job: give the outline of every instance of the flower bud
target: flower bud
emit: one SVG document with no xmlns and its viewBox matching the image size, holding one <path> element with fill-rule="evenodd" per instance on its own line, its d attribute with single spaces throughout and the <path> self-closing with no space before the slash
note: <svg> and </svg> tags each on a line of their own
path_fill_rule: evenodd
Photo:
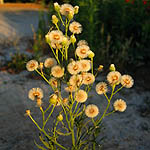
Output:
<svg viewBox="0 0 150 150">
<path fill-rule="evenodd" d="M 75 6 L 74 9 L 74 14 L 77 14 L 79 10 L 79 6 Z"/>
<path fill-rule="evenodd" d="M 62 44 L 65 45 L 67 44 L 68 40 L 66 37 L 63 37 Z"/>
<path fill-rule="evenodd" d="M 94 52 L 90 51 L 88 53 L 88 57 L 91 58 L 93 58 L 95 56 Z"/>
<path fill-rule="evenodd" d="M 60 5 L 56 2 L 55 1 L 54 6 L 55 11 L 59 12 L 60 10 Z"/>
<path fill-rule="evenodd" d="M 49 34 L 45 35 L 45 39 L 48 44 L 50 43 L 50 40 L 48 35 Z"/>
<path fill-rule="evenodd" d="M 70 42 L 74 44 L 76 41 L 76 39 L 74 35 L 71 35 L 70 41 L 72 41 Z"/>
<path fill-rule="evenodd" d="M 52 104 L 56 105 L 57 101 L 57 96 L 58 95 L 54 94 L 50 96 L 49 102 Z"/>
<path fill-rule="evenodd" d="M 26 114 L 28 117 L 31 113 L 30 110 L 26 110 Z"/>
<path fill-rule="evenodd" d="M 42 71 L 43 68 L 43 62 L 40 62 L 39 67 Z"/>
<path fill-rule="evenodd" d="M 99 65 L 98 70 L 99 71 L 101 71 L 103 69 L 103 65 Z"/>
<path fill-rule="evenodd" d="M 69 12 L 68 17 L 69 20 L 73 19 L 74 14 L 72 13 L 74 12 Z"/>
<path fill-rule="evenodd" d="M 58 122 L 59 121 L 62 121 L 63 119 L 63 115 L 61 114 L 60 113 L 57 117 Z"/>
<path fill-rule="evenodd" d="M 113 64 L 111 64 L 109 68 L 110 71 L 116 71 L 115 65 Z"/>
<path fill-rule="evenodd" d="M 57 19 L 56 15 L 52 15 L 52 22 L 55 24 L 59 23 L 58 22 L 58 17 Z"/>
</svg>

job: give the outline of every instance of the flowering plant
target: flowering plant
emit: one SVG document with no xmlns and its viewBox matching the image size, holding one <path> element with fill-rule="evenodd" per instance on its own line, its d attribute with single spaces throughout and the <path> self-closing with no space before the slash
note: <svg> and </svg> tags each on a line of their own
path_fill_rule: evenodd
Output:
<svg viewBox="0 0 150 150">
<path fill-rule="evenodd" d="M 129 88 L 133 86 L 133 80 L 131 76 L 127 75 L 122 75 L 116 70 L 114 64 L 110 65 L 110 71 L 107 76 L 107 80 L 108 84 L 103 82 L 99 82 L 96 86 L 96 90 L 97 94 L 102 95 L 106 97 L 108 103 L 106 108 L 103 113 L 99 111 L 99 106 L 92 104 L 86 105 L 86 102 L 89 96 L 89 93 L 94 83 L 95 79 L 99 72 L 104 68 L 101 64 L 96 71 L 96 73 L 93 67 L 93 63 L 94 53 L 90 49 L 87 42 L 84 40 L 79 41 L 77 44 L 77 48 L 75 49 L 76 43 L 76 39 L 75 35 L 82 33 L 82 25 L 78 22 L 74 21 L 74 15 L 78 13 L 79 7 L 77 6 L 73 7 L 72 5 L 68 4 L 64 4 L 60 6 L 58 3 L 54 3 L 54 7 L 58 15 L 52 15 L 52 21 L 55 26 L 56 30 L 50 30 L 45 37 L 46 37 L 46 41 L 49 45 L 55 57 L 56 58 L 47 58 L 44 63 L 42 62 L 39 63 L 35 60 L 30 60 L 26 65 L 27 71 L 36 71 L 51 87 L 54 93 L 50 95 L 49 102 L 49 106 L 46 108 L 44 108 L 42 99 L 43 97 L 43 90 L 40 88 L 33 88 L 29 91 L 28 96 L 30 100 L 36 101 L 36 105 L 39 107 L 42 114 L 42 127 L 37 123 L 32 116 L 30 110 L 26 110 L 26 115 L 30 117 L 30 118 L 39 130 L 40 134 L 39 138 L 43 144 L 43 146 L 39 145 L 35 142 L 36 146 L 40 149 L 45 150 L 45 148 L 55 150 L 55 149 L 74 150 L 79 150 L 83 148 L 84 150 L 91 149 L 95 150 L 98 145 L 96 139 L 100 131 L 103 119 L 105 117 L 117 111 L 123 112 L 126 108 L 126 102 L 121 99 L 116 100 L 113 105 L 115 110 L 108 112 L 111 103 L 112 97 L 124 87 Z M 48 122 L 51 121 L 52 115 L 59 106 L 57 117 L 53 120 L 54 124 L 51 130 L 48 127 Z M 70 147 L 66 147 L 66 145 L 61 142 L 61 137 L 67 137 L 71 138 L 71 143 Z M 71 49 L 75 50 L 75 55 L 70 60 L 68 54 L 72 55 Z M 67 97 L 64 97 L 62 90 L 65 84 L 65 90 L 67 93 Z M 108 85 L 111 87 L 111 94 L 108 95 Z M 45 72 L 46 69 L 50 71 L 50 73 L 48 76 Z M 62 25 L 62 28 L 58 27 Z"/>
</svg>

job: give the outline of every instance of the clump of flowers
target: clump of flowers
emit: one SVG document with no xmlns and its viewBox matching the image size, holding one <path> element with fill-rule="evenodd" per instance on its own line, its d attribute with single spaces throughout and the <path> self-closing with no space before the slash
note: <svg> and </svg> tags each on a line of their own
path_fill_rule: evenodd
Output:
<svg viewBox="0 0 150 150">
<path fill-rule="evenodd" d="M 48 149 L 54 150 L 59 149 L 67 150 L 69 149 L 74 150 L 87 149 L 91 149 L 95 150 L 98 145 L 96 139 L 100 132 L 102 122 L 104 117 L 108 116 L 116 111 L 123 112 L 126 110 L 127 106 L 125 101 L 121 99 L 117 99 L 113 104 L 114 108 L 111 112 L 109 109 L 113 96 L 117 93 L 123 88 L 132 88 L 134 81 L 130 75 L 123 75 L 118 71 L 116 69 L 114 64 L 111 64 L 109 69 L 110 71 L 106 78 L 107 82 L 102 81 L 96 84 L 95 89 L 98 95 L 104 95 L 107 101 L 107 106 L 104 112 L 102 112 L 99 105 L 91 104 L 87 105 L 87 101 L 89 100 L 89 95 L 90 91 L 94 84 L 96 77 L 103 69 L 103 65 L 99 65 L 96 72 L 94 71 L 93 62 L 94 54 L 85 40 L 77 41 L 76 34 L 80 34 L 82 31 L 82 26 L 78 21 L 73 21 L 74 15 L 78 13 L 79 9 L 79 5 L 74 7 L 72 5 L 68 4 L 59 5 L 58 3 L 54 3 L 54 8 L 57 14 L 52 16 L 52 21 L 55 27 L 54 30 L 48 32 L 45 37 L 46 41 L 49 45 L 53 53 L 55 58 L 48 58 L 43 62 L 38 62 L 35 60 L 30 60 L 26 65 L 27 71 L 35 71 L 49 84 L 53 91 L 48 100 L 49 104 L 50 105 L 45 108 L 43 99 L 44 95 L 43 90 L 39 87 L 30 89 L 28 95 L 29 99 L 33 100 L 39 108 L 42 114 L 42 124 L 40 125 L 35 121 L 30 110 L 26 110 L 26 115 L 30 117 L 30 118 L 39 130 L 40 135 L 39 138 L 41 141 L 42 145 L 35 143 L 38 148 L 43 150 Z M 64 138 L 68 135 L 71 139 L 70 143 L 71 143 L 70 147 L 66 147 L 64 143 L 61 142 L 61 137 Z M 52 119 L 52 115 L 59 106 L 57 114 L 55 114 L 56 117 Z M 54 122 L 53 126 L 49 130 L 48 122 Z M 50 70 L 50 74 L 48 75 L 44 72 L 45 68 Z M 67 94 L 64 98 L 63 92 L 63 86 Z M 74 55 L 74 57 L 70 59 L 70 53 L 72 57 L 72 52 Z M 63 30 L 59 27 L 60 23 Z"/>
</svg>

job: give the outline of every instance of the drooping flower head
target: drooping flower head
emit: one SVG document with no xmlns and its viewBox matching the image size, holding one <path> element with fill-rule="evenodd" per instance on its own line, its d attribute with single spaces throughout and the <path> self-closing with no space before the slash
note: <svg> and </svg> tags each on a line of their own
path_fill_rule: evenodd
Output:
<svg viewBox="0 0 150 150">
<path fill-rule="evenodd" d="M 26 67 L 28 71 L 33 71 L 38 68 L 38 62 L 35 60 L 29 60 L 31 61 L 27 62 Z"/>
<path fill-rule="evenodd" d="M 72 61 L 72 62 L 68 64 L 67 68 L 69 73 L 73 75 L 78 74 L 81 70 L 81 63 L 78 61 Z"/>
<path fill-rule="evenodd" d="M 72 33 L 76 34 L 80 34 L 82 31 L 82 25 L 78 22 L 75 21 L 71 23 L 69 27 L 69 29 Z"/>
<path fill-rule="evenodd" d="M 60 9 L 60 13 L 65 16 L 68 16 L 70 14 L 68 13 L 74 14 L 74 9 L 72 5 L 68 4 L 65 4 L 61 5 Z"/>
<path fill-rule="evenodd" d="M 88 51 L 90 50 L 89 46 L 85 45 L 81 45 L 83 46 L 78 46 L 76 50 L 76 55 L 81 58 L 85 58 L 88 57 Z"/>
<path fill-rule="evenodd" d="M 38 99 L 42 99 L 43 97 L 43 90 L 40 88 L 32 88 L 31 90 L 30 88 L 28 95 L 29 99 L 34 100 L 37 98 Z"/>
<path fill-rule="evenodd" d="M 61 68 L 61 67 L 57 65 L 53 67 L 52 66 L 51 73 L 54 77 L 59 78 L 63 77 L 64 73 L 64 68 Z"/>
<path fill-rule="evenodd" d="M 121 74 L 117 71 L 112 71 L 108 73 L 107 77 L 107 81 L 112 85 L 117 84 L 117 86 L 120 82 L 121 78 Z"/>
<path fill-rule="evenodd" d="M 86 101 L 88 96 L 86 92 L 87 91 L 81 90 L 80 90 L 76 92 L 75 95 L 75 100 L 80 103 L 82 103 Z"/>
<path fill-rule="evenodd" d="M 119 99 L 114 102 L 114 107 L 115 111 L 120 111 L 121 112 L 125 111 L 127 106 L 125 101 L 121 99 Z"/>
<path fill-rule="evenodd" d="M 57 63 L 57 61 L 53 58 L 47 58 L 44 63 L 44 65 L 46 68 L 50 68 L 56 65 Z"/>
<path fill-rule="evenodd" d="M 96 105 L 92 104 L 91 104 L 87 106 L 85 110 L 85 113 L 87 117 L 92 118 L 96 117 L 98 115 L 99 111 L 98 107 Z"/>
<path fill-rule="evenodd" d="M 133 86 L 134 82 L 134 81 L 130 75 L 123 75 L 121 78 L 121 83 L 124 87 L 129 88 L 131 88 Z"/>
<path fill-rule="evenodd" d="M 99 82 L 96 86 L 96 92 L 100 95 L 106 93 L 108 89 L 107 88 L 107 84 L 104 82 Z"/>
</svg>

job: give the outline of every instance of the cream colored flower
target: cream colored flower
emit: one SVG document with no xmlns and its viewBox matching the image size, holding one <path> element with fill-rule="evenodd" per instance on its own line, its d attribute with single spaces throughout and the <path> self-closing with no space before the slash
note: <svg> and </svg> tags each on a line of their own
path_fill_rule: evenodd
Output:
<svg viewBox="0 0 150 150">
<path fill-rule="evenodd" d="M 42 99 L 43 97 L 43 90 L 40 88 L 32 88 L 31 90 L 30 88 L 28 95 L 29 99 L 33 100 L 37 99 L 35 98 Z"/>
<path fill-rule="evenodd" d="M 77 87 L 76 86 L 78 87 L 82 85 L 82 79 L 83 81 L 82 76 L 83 75 L 75 75 L 71 76 L 71 77 L 69 81 L 70 85 Z"/>
<path fill-rule="evenodd" d="M 118 85 L 120 82 L 121 78 L 121 74 L 117 71 L 112 71 L 108 73 L 107 77 L 107 81 L 111 84 L 113 85 L 116 84 Z"/>
<path fill-rule="evenodd" d="M 57 43 L 51 42 L 51 44 L 52 48 L 57 49 L 61 49 L 62 48 L 62 44 L 61 43 Z"/>
<path fill-rule="evenodd" d="M 129 75 L 123 75 L 121 78 L 121 83 L 124 87 L 129 88 L 131 88 L 133 86 L 134 82 L 133 78 Z"/>
<path fill-rule="evenodd" d="M 31 61 L 27 62 L 26 67 L 28 71 L 33 71 L 38 68 L 38 62 L 35 60 L 29 60 Z"/>
<path fill-rule="evenodd" d="M 88 53 L 90 49 L 89 46 L 85 45 L 81 45 L 83 46 L 78 46 L 76 50 L 76 55 L 81 58 L 85 58 L 88 57 Z"/>
<path fill-rule="evenodd" d="M 41 99 L 39 98 L 38 97 L 36 105 L 37 107 L 41 107 L 42 103 L 43 103 Z"/>
<path fill-rule="evenodd" d="M 81 70 L 81 63 L 78 61 L 72 61 L 72 62 L 68 64 L 67 68 L 69 73 L 73 75 L 78 74 Z"/>
<path fill-rule="evenodd" d="M 87 106 L 85 110 L 85 113 L 87 117 L 92 118 L 96 117 L 98 115 L 99 111 L 98 107 L 96 105 L 92 104 L 91 104 Z"/>
<path fill-rule="evenodd" d="M 79 23 L 75 21 L 71 23 L 69 27 L 69 29 L 72 33 L 76 34 L 80 34 L 82 31 L 82 25 Z"/>
<path fill-rule="evenodd" d="M 106 93 L 108 89 L 107 88 L 107 84 L 104 82 L 99 82 L 96 86 L 96 92 L 100 95 Z"/>
<path fill-rule="evenodd" d="M 78 90 L 75 94 L 75 100 L 78 102 L 83 103 L 87 100 L 88 96 L 86 92 L 87 91 L 82 90 Z"/>
<path fill-rule="evenodd" d="M 51 72 L 51 73 L 54 77 L 59 78 L 63 77 L 64 73 L 64 68 L 61 68 L 61 67 L 57 65 L 57 66 L 52 67 Z"/>
<path fill-rule="evenodd" d="M 86 60 L 82 59 L 81 61 L 80 59 L 81 67 L 81 71 L 88 72 L 91 68 L 91 61 L 90 60 Z"/>
<path fill-rule="evenodd" d="M 67 86 L 65 89 L 65 91 L 70 92 L 75 92 L 76 88 L 75 86 L 71 85 Z"/>
<path fill-rule="evenodd" d="M 57 61 L 53 58 L 47 58 L 44 63 L 44 65 L 46 68 L 50 68 L 56 65 L 57 63 Z"/>
<path fill-rule="evenodd" d="M 49 80 L 49 81 L 52 87 L 53 87 L 57 88 L 58 84 L 57 79 L 53 77 Z"/>
<path fill-rule="evenodd" d="M 88 46 L 88 44 L 86 40 L 80 40 L 77 44 L 77 46 L 81 46 L 86 45 Z"/>
<path fill-rule="evenodd" d="M 120 111 L 121 112 L 125 111 L 127 106 L 125 101 L 121 99 L 119 99 L 114 102 L 114 107 L 115 111 Z"/>
<path fill-rule="evenodd" d="M 87 85 L 92 84 L 95 80 L 95 76 L 91 73 L 87 73 L 83 74 L 83 84 Z"/>
<path fill-rule="evenodd" d="M 63 15 L 67 16 L 69 13 L 74 14 L 74 9 L 72 5 L 68 4 L 64 4 L 62 5 L 61 5 L 60 9 L 60 13 Z"/>
<path fill-rule="evenodd" d="M 49 39 L 51 43 L 57 43 L 58 44 L 62 42 L 63 37 L 63 33 L 62 32 L 57 30 L 54 30 L 52 31 L 47 34 L 47 39 Z"/>
</svg>

